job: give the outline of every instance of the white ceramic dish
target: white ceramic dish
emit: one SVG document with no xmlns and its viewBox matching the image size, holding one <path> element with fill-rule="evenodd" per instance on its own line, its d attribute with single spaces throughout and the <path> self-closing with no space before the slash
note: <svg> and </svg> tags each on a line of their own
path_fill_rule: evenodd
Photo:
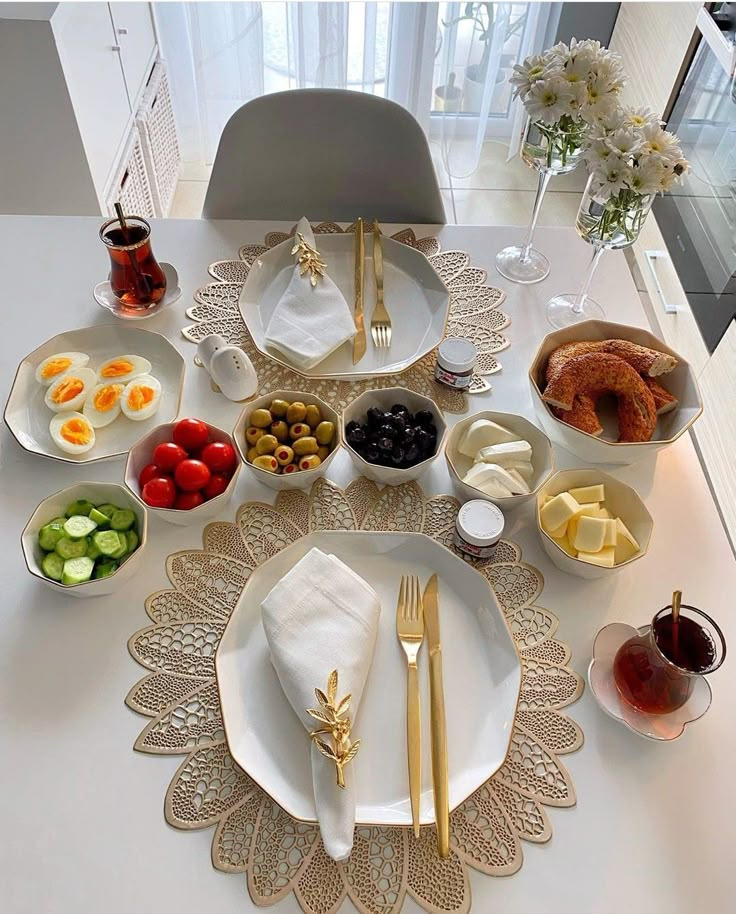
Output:
<svg viewBox="0 0 736 914">
<path fill-rule="evenodd" d="M 653 520 L 637 492 L 632 488 L 614 477 L 594 469 L 572 469 L 557 472 L 537 493 L 535 518 L 543 549 L 558 569 L 582 578 L 591 579 L 610 576 L 645 556 L 648 550 L 653 527 Z M 556 495 L 573 488 L 599 484 L 605 484 L 605 505 L 614 517 L 620 517 L 637 541 L 641 550 L 625 562 L 609 567 L 594 565 L 569 555 L 542 529 L 539 513 L 544 497 Z"/>
<path fill-rule="evenodd" d="M 449 472 L 454 486 L 462 500 L 479 499 L 491 502 L 503 510 L 510 510 L 531 500 L 541 487 L 553 475 L 555 464 L 551 443 L 545 434 L 526 418 L 518 415 L 500 412 L 482 411 L 460 421 L 451 430 L 446 443 L 445 454 Z M 464 482 L 463 478 L 473 464 L 473 460 L 459 451 L 458 446 L 467 428 L 477 419 L 487 419 L 513 432 L 519 439 L 528 441 L 532 448 L 532 460 L 533 474 L 529 483 L 530 493 L 503 497 L 493 497 Z"/>
<path fill-rule="evenodd" d="M 233 433 L 236 445 L 243 463 L 255 477 L 269 487 L 277 491 L 283 491 L 289 489 L 309 489 L 316 478 L 325 474 L 341 446 L 342 439 L 338 414 L 320 398 L 311 394 L 290 390 L 276 390 L 249 402 L 237 420 Z M 336 442 L 332 451 L 317 468 L 295 472 L 287 475 L 275 474 L 254 466 L 247 461 L 248 446 L 245 440 L 245 431 L 250 426 L 249 418 L 255 409 L 267 408 L 274 399 L 282 399 L 288 402 L 301 402 L 307 405 L 316 405 L 320 408 L 323 418 L 334 423 L 336 431 Z"/>
<path fill-rule="evenodd" d="M 551 333 L 544 338 L 531 363 L 529 377 L 534 406 L 542 425 L 550 438 L 588 463 L 613 464 L 632 464 L 670 445 L 689 429 L 702 412 L 702 401 L 693 369 L 685 359 L 648 331 L 643 329 L 604 321 L 591 320 Z M 678 407 L 660 417 L 651 442 L 618 443 L 618 427 L 614 404 L 599 410 L 599 418 L 605 432 L 599 437 L 583 432 L 557 419 L 542 398 L 545 383 L 545 371 L 549 354 L 563 343 L 581 340 L 623 339 L 673 355 L 679 362 L 673 371 L 656 379 L 680 401 Z"/>
<path fill-rule="evenodd" d="M 103 596 L 113 593 L 140 571 L 142 558 L 147 541 L 147 510 L 122 486 L 117 484 L 94 482 L 81 482 L 45 498 L 35 509 L 21 535 L 21 543 L 25 561 L 29 572 L 55 591 L 78 598 Z M 139 546 L 112 575 L 73 585 L 63 585 L 46 577 L 41 568 L 41 562 L 45 554 L 38 544 L 38 531 L 53 519 L 64 514 L 69 504 L 78 499 L 87 499 L 96 504 L 111 504 L 134 511 L 138 520 Z"/>
<path fill-rule="evenodd" d="M 292 817 L 314 822 L 315 816 L 310 763 L 310 744 L 306 733 L 284 695 L 271 662 L 261 620 L 261 602 L 273 585 L 314 546 L 339 557 L 372 585 L 381 600 L 382 611 L 373 662 L 353 731 L 363 741 L 352 771 L 357 786 L 357 822 L 386 825 L 411 825 L 406 754 L 406 660 L 395 633 L 395 610 L 401 574 L 418 574 L 423 587 L 433 572 L 438 573 L 445 701 L 447 715 L 450 809 L 455 808 L 502 765 L 508 749 L 521 681 L 520 660 L 506 623 L 487 580 L 466 563 L 424 534 L 360 532 L 315 532 L 288 547 L 252 572 L 220 643 L 216 657 L 217 678 L 229 748 L 237 763 Z M 426 825 L 434 821 L 430 752 L 427 647 L 423 645 L 419 657 L 423 736 L 422 759 L 421 822 Z"/>
<path fill-rule="evenodd" d="M 593 694 L 600 707 L 610 716 L 644 738 L 659 741 L 672 741 L 682 736 L 687 725 L 704 716 L 711 704 L 711 690 L 705 676 L 695 677 L 693 692 L 688 700 L 681 708 L 667 714 L 650 714 L 637 710 L 621 698 L 613 677 L 613 662 L 618 649 L 633 636 L 645 634 L 649 628 L 648 624 L 638 629 L 623 623 L 612 623 L 601 629 L 596 636 L 593 647 L 593 656 L 588 669 L 588 680 Z"/>
<path fill-rule="evenodd" d="M 354 379 L 392 374 L 404 371 L 438 345 L 444 335 L 450 298 L 448 290 L 423 253 L 383 235 L 384 277 L 385 301 L 393 326 L 392 346 L 387 349 L 376 349 L 370 338 L 369 324 L 375 301 L 375 286 L 373 266 L 373 236 L 368 232 L 365 237 L 365 325 L 367 329 L 367 350 L 360 362 L 354 366 L 352 359 L 352 341 L 348 341 L 316 366 L 305 371 L 289 364 L 280 352 L 265 347 L 265 332 L 275 307 L 289 283 L 294 266 L 293 239 L 287 240 L 257 258 L 251 267 L 240 297 L 240 311 L 258 349 L 276 361 L 307 377 Z M 344 295 L 351 311 L 354 303 L 354 234 L 318 234 L 317 245 L 327 264 L 328 273 Z"/>
<path fill-rule="evenodd" d="M 225 491 L 209 501 L 189 510 L 158 508 L 147 505 L 142 501 L 138 480 L 141 472 L 146 465 L 153 462 L 153 451 L 158 444 L 173 440 L 173 430 L 176 424 L 172 422 L 158 426 L 138 441 L 130 450 L 125 468 L 124 477 L 126 487 L 138 503 L 145 506 L 149 513 L 167 522 L 180 526 L 194 525 L 218 516 L 229 502 L 235 489 L 242 464 L 233 437 L 222 429 L 205 422 L 209 430 L 211 441 L 223 441 L 232 445 L 238 455 L 238 464 Z"/>
<path fill-rule="evenodd" d="M 345 448 L 359 473 L 383 485 L 397 485 L 418 479 L 438 457 L 442 450 L 448 427 L 441 411 L 433 400 L 415 392 L 398 387 L 365 391 L 349 404 L 343 411 L 341 418 L 341 433 Z M 346 425 L 352 421 L 364 422 L 369 408 L 376 407 L 386 411 L 396 402 L 405 405 L 412 413 L 426 409 L 432 413 L 437 431 L 437 444 L 433 455 L 412 467 L 404 469 L 373 464 L 365 460 L 348 444 L 345 432 Z"/>
<path fill-rule="evenodd" d="M 153 307 L 143 310 L 125 307 L 113 293 L 109 280 L 97 284 L 93 291 L 94 298 L 100 306 L 122 320 L 135 322 L 149 319 L 159 314 L 173 304 L 181 297 L 182 291 L 178 284 L 178 274 L 175 268 L 169 263 L 163 262 L 160 265 L 165 275 L 167 282 L 166 292 L 161 300 Z"/>
<path fill-rule="evenodd" d="M 183 386 L 185 367 L 184 359 L 175 347 L 161 334 L 115 323 L 99 325 L 70 331 L 57 335 L 27 355 L 19 365 L 4 412 L 5 422 L 20 445 L 28 451 L 68 463 L 84 464 L 125 454 L 141 435 L 159 423 L 173 420 L 178 413 Z M 152 366 L 150 373 L 160 381 L 162 389 L 159 411 L 147 421 L 133 421 L 121 415 L 109 426 L 96 430 L 96 444 L 91 450 L 76 456 L 61 451 L 54 443 L 49 433 L 49 424 L 53 414 L 44 404 L 45 388 L 35 380 L 35 368 L 47 357 L 63 351 L 80 351 L 90 356 L 89 367 L 95 369 L 106 359 L 122 354 L 137 354 L 149 360 Z"/>
</svg>

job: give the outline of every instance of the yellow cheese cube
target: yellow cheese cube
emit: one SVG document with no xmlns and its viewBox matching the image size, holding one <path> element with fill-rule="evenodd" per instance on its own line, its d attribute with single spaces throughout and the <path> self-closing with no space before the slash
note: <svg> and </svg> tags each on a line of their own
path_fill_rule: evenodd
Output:
<svg viewBox="0 0 736 914">
<path fill-rule="evenodd" d="M 620 564 L 628 560 L 640 551 L 640 546 L 634 537 L 620 518 L 616 518 L 617 532 L 617 538 L 615 546 L 615 563 Z"/>
<path fill-rule="evenodd" d="M 577 513 L 578 516 L 585 516 L 598 517 L 600 510 L 598 503 L 594 502 L 588 503 L 581 503 Z"/>
<path fill-rule="evenodd" d="M 588 563 L 605 567 L 613 567 L 615 563 L 614 547 L 608 546 L 596 552 L 587 552 L 581 551 L 577 553 L 577 558 Z"/>
<path fill-rule="evenodd" d="M 608 509 L 601 505 L 599 508 L 598 516 L 605 519 L 612 519 L 612 515 Z"/>
<path fill-rule="evenodd" d="M 604 544 L 606 529 L 606 521 L 597 517 L 583 515 L 579 518 L 576 533 L 571 545 L 580 552 L 595 553 L 600 551 Z"/>
<path fill-rule="evenodd" d="M 566 534 L 570 542 L 573 543 L 577 532 L 577 529 L 580 518 L 583 515 L 576 515 L 575 517 L 571 518 L 567 525 L 567 529 Z"/>
<path fill-rule="evenodd" d="M 540 509 L 540 521 L 544 530 L 548 533 L 559 528 L 579 511 L 580 505 L 566 491 L 555 496 Z"/>
<path fill-rule="evenodd" d="M 603 502 L 605 499 L 605 488 L 603 484 L 594 485 L 569 489 L 569 494 L 577 501 L 582 504 L 592 502 Z"/>
<path fill-rule="evenodd" d="M 569 555 L 573 557 L 577 557 L 577 551 L 573 547 L 570 542 L 567 536 L 563 536 L 555 540 L 556 544 L 565 552 Z"/>
<path fill-rule="evenodd" d="M 549 535 L 554 539 L 560 539 L 566 536 L 568 524 L 568 522 L 566 522 L 555 530 L 549 531 Z"/>
<path fill-rule="evenodd" d="M 616 521 L 613 519 L 603 519 L 606 526 L 604 541 L 604 547 L 616 546 L 617 542 L 618 533 Z"/>
</svg>

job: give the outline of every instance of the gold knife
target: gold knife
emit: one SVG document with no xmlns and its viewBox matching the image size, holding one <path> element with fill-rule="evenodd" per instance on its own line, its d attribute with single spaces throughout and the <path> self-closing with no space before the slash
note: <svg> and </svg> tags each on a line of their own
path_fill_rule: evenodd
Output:
<svg viewBox="0 0 736 914">
<path fill-rule="evenodd" d="M 355 239 L 355 311 L 354 316 L 356 328 L 356 333 L 353 339 L 353 364 L 357 364 L 362 358 L 366 351 L 366 334 L 364 324 L 364 267 L 365 249 L 363 220 L 359 217 L 356 224 Z"/>
<path fill-rule="evenodd" d="M 439 619 L 438 588 L 437 574 L 433 574 L 425 589 L 423 601 L 424 617 L 429 650 L 431 745 L 431 753 L 435 816 L 439 857 L 447 857 L 449 853 L 449 804 L 446 724 L 443 688 L 442 661 Z"/>
</svg>

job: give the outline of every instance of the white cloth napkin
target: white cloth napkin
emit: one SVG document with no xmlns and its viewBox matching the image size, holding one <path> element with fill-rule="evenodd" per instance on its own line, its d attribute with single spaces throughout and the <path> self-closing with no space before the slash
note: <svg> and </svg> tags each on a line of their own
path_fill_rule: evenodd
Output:
<svg viewBox="0 0 736 914">
<path fill-rule="evenodd" d="M 356 329 L 352 314 L 344 297 L 329 275 L 329 262 L 326 274 L 319 277 L 315 286 L 311 286 L 310 273 L 300 274 L 300 265 L 296 262 L 289 285 L 276 306 L 266 329 L 265 342 L 268 347 L 275 348 L 285 355 L 290 364 L 303 370 L 307 370 L 320 362 L 341 345 L 354 336 Z M 303 217 L 296 228 L 309 245 L 316 248 L 314 235 L 307 219 Z"/>
<path fill-rule="evenodd" d="M 352 694 L 349 716 L 353 722 L 351 736 L 353 742 L 360 737 L 360 729 L 355 722 L 373 654 L 380 612 L 380 602 L 375 592 L 360 576 L 334 556 L 313 548 L 281 580 L 263 600 L 262 620 L 273 664 L 288 700 L 307 731 L 318 729 L 320 724 L 306 712 L 317 705 L 315 687 L 326 691 L 328 677 L 333 668 L 338 670 L 338 700 Z M 347 859 L 352 849 L 356 802 L 355 771 L 360 762 L 360 752 L 344 769 L 346 788 L 337 786 L 335 765 L 312 744 L 311 759 L 315 804 L 325 851 L 335 860 Z"/>
</svg>

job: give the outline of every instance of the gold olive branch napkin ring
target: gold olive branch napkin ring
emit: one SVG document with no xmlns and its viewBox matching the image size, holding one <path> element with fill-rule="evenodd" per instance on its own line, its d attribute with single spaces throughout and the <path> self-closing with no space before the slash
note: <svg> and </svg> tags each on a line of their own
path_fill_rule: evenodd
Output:
<svg viewBox="0 0 736 914">
<path fill-rule="evenodd" d="M 338 683 L 338 671 L 334 670 L 329 674 L 326 694 L 319 688 L 314 689 L 320 708 L 306 709 L 309 715 L 325 726 L 310 732 L 310 738 L 322 754 L 336 764 L 337 783 L 340 788 L 345 789 L 344 768 L 356 755 L 360 746 L 361 740 L 350 743 L 351 720 L 346 715 L 350 705 L 351 695 L 347 695 L 339 701 L 336 700 Z M 333 742 L 333 747 L 321 739 L 321 735 L 331 735 Z"/>
<path fill-rule="evenodd" d="M 300 232 L 296 232 L 296 236 L 298 240 L 291 250 L 291 255 L 298 254 L 297 260 L 301 267 L 300 275 L 310 272 L 310 282 L 313 287 L 316 286 L 318 278 L 325 275 L 326 271 L 326 264 L 321 258 L 317 250 L 308 243 Z"/>
</svg>

